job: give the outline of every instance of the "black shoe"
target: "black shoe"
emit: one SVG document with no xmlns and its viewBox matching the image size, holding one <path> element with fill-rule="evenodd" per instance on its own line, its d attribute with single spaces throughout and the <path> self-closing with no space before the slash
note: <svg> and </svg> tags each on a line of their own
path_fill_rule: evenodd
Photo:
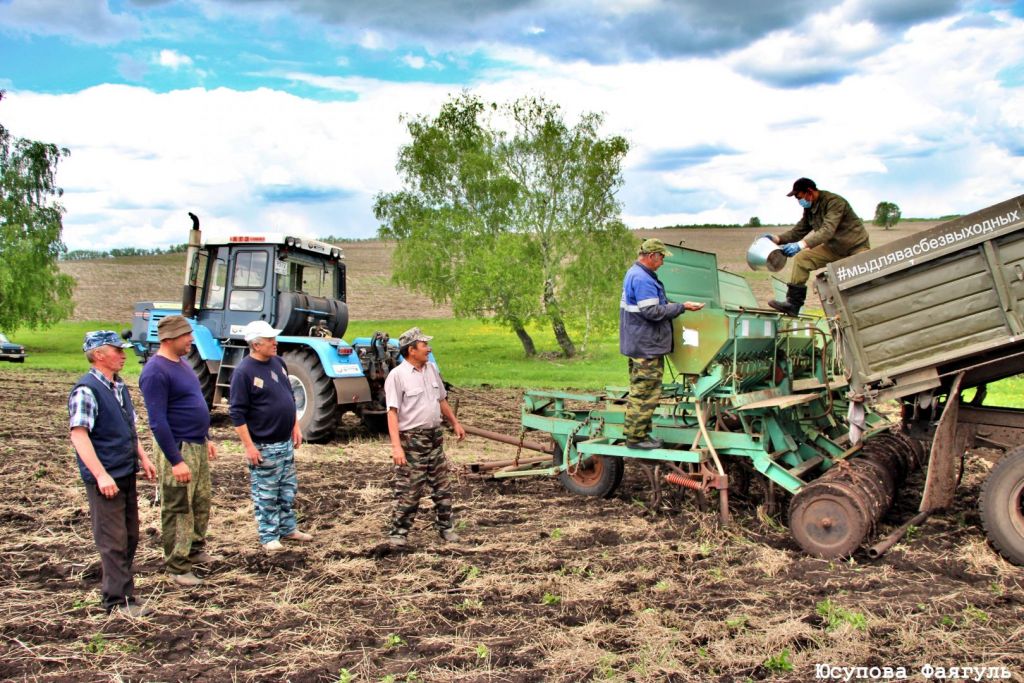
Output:
<svg viewBox="0 0 1024 683">
<path fill-rule="evenodd" d="M 768 305 L 773 309 L 787 316 L 795 317 L 798 315 L 799 309 L 795 307 L 790 301 L 777 301 L 773 300 L 768 302 Z"/>
<path fill-rule="evenodd" d="M 791 284 L 787 286 L 787 296 L 785 301 L 769 301 L 768 305 L 775 310 L 788 316 L 796 317 L 806 300 L 807 290 L 807 286 Z"/>
<path fill-rule="evenodd" d="M 653 438 L 649 438 L 639 442 L 627 441 L 625 445 L 629 449 L 650 450 L 658 449 L 663 446 L 663 442 L 661 439 Z"/>
</svg>

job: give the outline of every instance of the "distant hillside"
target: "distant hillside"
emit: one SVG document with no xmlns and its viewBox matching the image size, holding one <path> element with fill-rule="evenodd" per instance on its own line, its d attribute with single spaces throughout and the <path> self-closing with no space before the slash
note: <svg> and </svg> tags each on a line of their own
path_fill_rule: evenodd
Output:
<svg viewBox="0 0 1024 683">
<path fill-rule="evenodd" d="M 61 270 L 77 279 L 74 320 L 102 320 L 130 322 L 135 302 L 151 300 L 179 301 L 184 277 L 184 255 L 180 253 L 61 262 Z M 393 243 L 377 240 L 363 240 L 343 243 L 348 276 L 348 301 L 351 320 L 377 320 L 401 318 L 442 318 L 451 316 L 450 306 L 433 306 L 423 295 L 410 293 L 390 283 Z M 750 271 L 745 262 L 746 251 L 753 239 L 764 232 L 778 232 L 789 227 L 763 226 L 759 228 L 716 227 L 712 228 L 658 228 L 635 230 L 638 238 L 658 237 L 668 244 L 683 244 L 687 247 L 717 253 L 719 266 L 747 277 L 760 301 L 772 296 L 769 274 Z M 873 244 L 877 246 L 936 225 L 938 221 L 911 221 L 888 231 L 868 225 Z"/>
</svg>

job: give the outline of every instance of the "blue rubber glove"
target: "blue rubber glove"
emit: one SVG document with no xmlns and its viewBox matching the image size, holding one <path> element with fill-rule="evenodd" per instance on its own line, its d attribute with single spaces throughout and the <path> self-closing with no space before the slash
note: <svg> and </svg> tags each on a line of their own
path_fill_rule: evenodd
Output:
<svg viewBox="0 0 1024 683">
<path fill-rule="evenodd" d="M 762 235 L 760 235 L 758 239 L 769 238 L 767 239 L 772 239 L 773 235 L 770 233 L 766 233 Z"/>
<path fill-rule="evenodd" d="M 794 243 L 789 243 L 783 246 L 782 246 L 781 250 L 787 257 L 791 257 L 795 255 L 800 252 L 802 248 L 798 242 Z"/>
</svg>

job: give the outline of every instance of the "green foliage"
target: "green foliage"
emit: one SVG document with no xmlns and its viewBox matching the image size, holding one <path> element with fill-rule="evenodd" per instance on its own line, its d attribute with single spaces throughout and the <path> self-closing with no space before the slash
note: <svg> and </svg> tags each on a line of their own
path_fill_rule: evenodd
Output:
<svg viewBox="0 0 1024 683">
<path fill-rule="evenodd" d="M 784 648 L 778 653 L 766 659 L 763 664 L 765 668 L 774 673 L 781 673 L 793 671 L 794 666 L 791 660 L 791 653 L 788 648 Z"/>
<path fill-rule="evenodd" d="M 342 668 L 339 672 L 338 679 L 338 683 L 352 683 L 355 679 L 354 675 L 346 668 Z"/>
<path fill-rule="evenodd" d="M 747 227 L 761 227 L 761 222 L 759 217 L 755 216 L 748 219 Z"/>
<path fill-rule="evenodd" d="M 476 648 L 476 654 L 478 660 L 487 660 L 490 656 L 490 650 L 486 644 L 480 643 Z"/>
<path fill-rule="evenodd" d="M 24 326 L 35 328 L 48 325 L 67 317 L 73 310 L 72 293 L 75 280 L 60 272 L 56 262 L 66 248 L 61 240 L 63 207 L 57 200 L 63 192 L 56 184 L 56 171 L 60 159 L 69 156 L 69 150 L 50 144 L 14 137 L 0 124 L 0 328 L 9 331 Z M 5 94 L 0 90 L 0 101 Z"/>
<path fill-rule="evenodd" d="M 901 217 L 901 210 L 895 203 L 884 201 L 878 204 L 876 208 L 875 216 L 873 221 L 875 225 L 884 227 L 887 230 L 898 223 Z"/>
<path fill-rule="evenodd" d="M 564 534 L 561 528 L 554 528 L 550 533 L 550 538 L 553 540 L 558 540 L 562 538 Z"/>
<path fill-rule="evenodd" d="M 562 599 L 559 595 L 553 594 L 549 592 L 545 592 L 542 597 L 541 604 L 548 606 L 556 606 L 560 604 Z"/>
<path fill-rule="evenodd" d="M 91 654 L 102 654 L 106 649 L 107 645 L 107 641 L 104 635 L 100 633 L 97 633 L 92 636 L 89 641 L 85 644 L 84 649 L 85 652 Z"/>
<path fill-rule="evenodd" d="M 108 250 L 98 250 L 80 249 L 69 251 L 61 255 L 61 260 L 69 261 L 103 259 L 142 256 L 155 256 L 167 254 L 185 253 L 188 244 L 179 244 L 163 248 L 158 247 L 150 248 L 125 247 Z"/>
<path fill-rule="evenodd" d="M 622 185 L 621 166 L 629 144 L 620 136 L 603 137 L 598 133 L 604 119 L 598 114 L 584 114 L 574 126 L 567 125 L 558 106 L 541 98 L 527 97 L 505 105 L 486 104 L 476 95 L 464 93 L 445 102 L 435 117 L 420 115 L 406 123 L 412 141 L 401 149 L 397 166 L 404 183 L 402 191 L 378 195 L 374 207 L 382 238 L 398 240 L 393 259 L 394 281 L 427 294 L 435 302 L 450 301 L 456 317 L 489 317 L 515 332 L 527 355 L 537 352 L 527 325 L 542 320 L 549 324 L 565 357 L 577 353 L 570 333 L 582 334 L 584 348 L 589 337 L 615 327 L 620 278 L 635 249 L 634 239 L 618 218 L 620 207 L 614 193 Z"/>
<path fill-rule="evenodd" d="M 867 621 L 865 616 L 861 613 L 849 611 L 841 606 L 834 603 L 829 598 L 816 604 L 816 613 L 824 619 L 826 623 L 826 629 L 830 631 L 837 629 L 843 624 L 848 624 L 857 630 L 867 630 Z"/>
<path fill-rule="evenodd" d="M 399 635 L 395 634 L 389 634 L 386 638 L 384 644 L 385 648 L 389 648 L 398 647 L 405 644 L 405 642 Z"/>
</svg>

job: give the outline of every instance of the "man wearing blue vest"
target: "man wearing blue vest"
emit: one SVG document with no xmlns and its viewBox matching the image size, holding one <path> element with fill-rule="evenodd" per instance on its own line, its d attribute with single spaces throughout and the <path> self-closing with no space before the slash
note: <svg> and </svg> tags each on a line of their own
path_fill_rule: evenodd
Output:
<svg viewBox="0 0 1024 683">
<path fill-rule="evenodd" d="M 655 273 L 663 264 L 666 257 L 671 255 L 661 240 L 648 238 L 641 244 L 637 260 L 625 275 L 620 305 L 620 352 L 629 358 L 630 389 L 623 426 L 626 447 L 634 449 L 651 450 L 659 448 L 663 445 L 660 439 L 650 437 L 653 415 L 661 396 L 664 367 L 664 356 L 672 351 L 674 342 L 672 320 L 687 311 L 700 310 L 705 304 L 692 302 L 676 303 L 669 302 L 663 285 Z"/>
<path fill-rule="evenodd" d="M 94 539 L 100 554 L 102 571 L 101 587 L 103 607 L 109 612 L 115 610 L 132 617 L 143 616 L 153 611 L 135 599 L 132 565 L 139 539 L 139 520 L 136 481 L 136 473 L 141 468 L 148 479 L 155 480 L 156 470 L 145 452 L 136 432 L 136 417 L 127 388 L 118 374 L 125 362 L 124 348 L 131 347 L 111 331 L 96 331 L 85 334 L 83 349 L 92 367 L 75 385 L 69 397 L 70 439 L 76 452 L 79 470 L 86 487 Z"/>
</svg>

